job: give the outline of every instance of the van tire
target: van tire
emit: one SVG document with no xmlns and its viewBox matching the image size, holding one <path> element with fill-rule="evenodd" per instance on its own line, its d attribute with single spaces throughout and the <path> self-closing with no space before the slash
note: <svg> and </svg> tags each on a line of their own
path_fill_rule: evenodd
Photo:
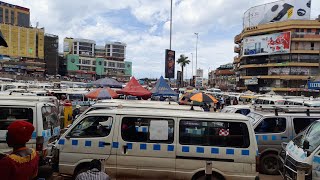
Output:
<svg viewBox="0 0 320 180">
<path fill-rule="evenodd" d="M 83 164 L 79 164 L 76 168 L 73 175 L 72 179 L 76 179 L 77 176 L 83 172 L 87 172 L 85 171 L 89 170 L 89 163 L 81 163 Z"/>
<path fill-rule="evenodd" d="M 261 163 L 260 167 L 263 174 L 272 175 L 278 175 L 279 173 L 278 169 L 279 171 L 278 156 L 275 154 L 272 153 L 264 155 L 261 159 Z"/>
<path fill-rule="evenodd" d="M 200 172 L 199 172 L 193 176 L 192 180 L 206 180 L 205 173 L 206 172 L 202 171 Z M 225 180 L 225 179 L 221 174 L 214 172 L 212 172 L 212 175 L 211 180 Z"/>
</svg>

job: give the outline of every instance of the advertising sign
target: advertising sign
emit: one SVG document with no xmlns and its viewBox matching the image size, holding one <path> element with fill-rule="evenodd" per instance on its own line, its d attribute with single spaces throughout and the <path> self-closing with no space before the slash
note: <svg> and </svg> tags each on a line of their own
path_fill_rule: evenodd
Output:
<svg viewBox="0 0 320 180">
<path fill-rule="evenodd" d="M 291 37 L 291 32 L 284 32 L 280 33 L 277 33 L 265 35 L 248 37 L 243 39 L 243 56 L 255 56 L 262 55 L 279 54 L 290 53 Z"/>
<path fill-rule="evenodd" d="M 174 78 L 175 76 L 175 51 L 170 50 L 166 49 L 165 54 L 165 78 Z"/>
<path fill-rule="evenodd" d="M 281 68 L 276 67 L 272 68 L 269 68 L 268 73 L 270 75 L 309 75 L 310 73 L 310 69 L 305 67 L 283 67 Z"/>
<path fill-rule="evenodd" d="M 258 79 L 245 79 L 245 85 L 258 85 Z"/>
<path fill-rule="evenodd" d="M 203 78 L 201 77 L 196 77 L 195 80 L 195 87 L 197 87 L 198 88 L 203 86 Z"/>
<path fill-rule="evenodd" d="M 203 69 L 197 69 L 196 72 L 196 76 L 201 77 L 203 77 Z"/>
<path fill-rule="evenodd" d="M 308 89 L 316 90 L 320 90 L 320 81 L 314 81 L 316 82 L 309 81 L 308 84 Z"/>
<path fill-rule="evenodd" d="M 244 28 L 246 28 L 263 24 L 275 22 L 279 22 L 289 20 L 305 20 L 310 19 L 311 9 L 311 0 L 279 0 L 281 1 L 274 2 L 253 7 L 248 10 L 244 15 L 244 23 L 243 21 Z"/>
</svg>

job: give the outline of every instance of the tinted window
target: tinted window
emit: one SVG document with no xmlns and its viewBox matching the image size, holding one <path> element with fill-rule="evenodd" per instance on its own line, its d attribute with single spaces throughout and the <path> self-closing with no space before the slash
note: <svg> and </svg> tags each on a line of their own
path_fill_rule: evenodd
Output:
<svg viewBox="0 0 320 180">
<path fill-rule="evenodd" d="M 247 126 L 245 123 L 233 122 L 217 122 L 199 121 L 184 120 L 180 121 L 179 134 L 179 143 L 183 145 L 194 145 L 209 146 L 228 147 L 245 148 L 249 147 L 250 143 L 249 135 Z"/>
<path fill-rule="evenodd" d="M 33 110 L 30 108 L 23 108 L 5 107 L 0 107 L 0 130 L 7 130 L 7 127 L 13 122 L 17 120 L 20 120 L 27 121 L 33 124 Z"/>
<path fill-rule="evenodd" d="M 72 137 L 84 137 L 82 138 L 89 137 L 104 137 L 109 135 L 111 130 L 113 118 L 112 117 L 100 116 L 92 116 L 84 118 L 80 123 L 79 123 L 75 126 L 69 134 Z"/>
<path fill-rule="evenodd" d="M 313 122 L 316 120 L 320 119 L 320 118 L 294 118 L 293 121 L 295 133 L 298 134 L 301 132 L 308 126 Z"/>
<path fill-rule="evenodd" d="M 124 141 L 135 142 L 147 142 L 154 143 L 158 142 L 165 143 L 172 143 L 174 140 L 174 121 L 169 119 L 144 118 L 136 117 L 125 117 L 122 121 L 121 128 L 121 132 L 122 138 Z M 158 136 L 160 138 L 157 138 L 157 134 Z"/>
<path fill-rule="evenodd" d="M 267 118 L 263 120 L 262 120 L 259 125 L 255 128 L 255 132 L 258 133 L 280 133 L 285 131 L 286 129 L 286 119 L 284 118 Z"/>
</svg>

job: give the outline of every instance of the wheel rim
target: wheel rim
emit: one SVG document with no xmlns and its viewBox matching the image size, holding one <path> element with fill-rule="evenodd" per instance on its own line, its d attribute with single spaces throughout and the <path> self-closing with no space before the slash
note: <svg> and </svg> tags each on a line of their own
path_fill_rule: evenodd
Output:
<svg viewBox="0 0 320 180">
<path fill-rule="evenodd" d="M 276 158 L 271 157 L 266 159 L 265 160 L 264 165 L 265 169 L 269 172 L 273 172 L 277 171 L 278 167 L 278 163 Z"/>
</svg>

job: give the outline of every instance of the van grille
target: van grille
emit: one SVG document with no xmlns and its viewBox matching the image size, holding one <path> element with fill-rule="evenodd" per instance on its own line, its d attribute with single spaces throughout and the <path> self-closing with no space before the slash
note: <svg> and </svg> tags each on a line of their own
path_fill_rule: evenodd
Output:
<svg viewBox="0 0 320 180">
<path fill-rule="evenodd" d="M 284 166 L 285 170 L 285 174 L 284 176 L 289 179 L 296 179 L 297 177 L 297 166 L 298 162 L 293 159 L 293 158 L 288 155 L 285 160 L 285 168 Z M 305 180 L 312 180 L 312 173 L 310 173 L 306 172 Z"/>
</svg>

